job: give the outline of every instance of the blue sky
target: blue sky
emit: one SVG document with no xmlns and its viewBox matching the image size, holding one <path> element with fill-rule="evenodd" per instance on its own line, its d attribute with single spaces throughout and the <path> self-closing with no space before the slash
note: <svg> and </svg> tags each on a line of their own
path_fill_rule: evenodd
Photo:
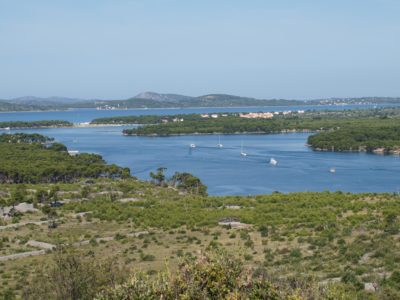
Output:
<svg viewBox="0 0 400 300">
<path fill-rule="evenodd" d="M 198 95 L 210 93 L 225 93 L 262 98 L 293 98 L 297 99 L 335 97 L 376 96 L 400 96 L 400 1 L 396 0 L 263 0 L 102 0 L 0 0 L 0 98 L 9 98 L 27 95 L 117 99 L 129 97 L 143 91 L 152 91 Z"/>
</svg>

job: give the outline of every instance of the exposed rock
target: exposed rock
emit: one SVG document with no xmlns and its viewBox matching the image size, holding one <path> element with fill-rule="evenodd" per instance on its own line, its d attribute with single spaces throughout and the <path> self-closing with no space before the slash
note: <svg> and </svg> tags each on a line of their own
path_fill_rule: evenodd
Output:
<svg viewBox="0 0 400 300">
<path fill-rule="evenodd" d="M 141 201 L 141 199 L 135 198 L 124 198 L 117 200 L 122 203 L 134 202 Z"/>
<path fill-rule="evenodd" d="M 26 244 L 27 245 L 33 247 L 45 249 L 50 250 L 52 250 L 57 247 L 56 246 L 52 244 L 47 243 L 33 240 L 29 240 Z"/>
<path fill-rule="evenodd" d="M 235 210 L 243 208 L 242 207 L 238 205 L 226 205 L 225 208 L 228 209 L 232 209 Z"/>
<path fill-rule="evenodd" d="M 368 292 L 375 292 L 377 289 L 377 284 L 375 283 L 368 282 L 370 283 L 364 283 L 364 290 Z"/>
</svg>

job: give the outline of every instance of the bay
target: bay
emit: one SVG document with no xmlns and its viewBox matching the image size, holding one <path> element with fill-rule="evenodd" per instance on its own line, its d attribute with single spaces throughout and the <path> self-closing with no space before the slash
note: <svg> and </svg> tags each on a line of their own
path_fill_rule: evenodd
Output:
<svg viewBox="0 0 400 300">
<path fill-rule="evenodd" d="M 58 141 L 67 145 L 68 149 L 100 154 L 108 162 L 131 168 L 133 175 L 145 180 L 149 179 L 149 172 L 159 167 L 167 167 L 167 175 L 172 175 L 175 171 L 191 173 L 199 177 L 208 186 L 210 195 L 249 195 L 270 193 L 276 191 L 284 192 L 338 190 L 350 192 L 398 192 L 400 188 L 400 158 L 396 156 L 388 156 L 360 153 L 345 153 L 315 152 L 305 145 L 309 134 L 301 133 L 262 135 L 202 135 L 163 137 L 146 137 L 124 136 L 120 133 L 124 127 L 96 127 L 23 130 L 25 132 L 35 132 L 54 137 Z M 268 163 L 271 157 L 279 161 L 275 167 Z M 242 142 L 243 150 L 249 155 L 245 157 L 240 155 Z M 220 139 L 224 146 L 221 150 L 217 146 Z M 190 149 L 190 143 L 196 144 L 196 148 Z M 330 172 L 330 168 L 336 168 L 335 174 Z"/>
<path fill-rule="evenodd" d="M 26 121 L 49 120 L 63 120 L 75 123 L 88 122 L 96 118 L 120 116 L 128 116 L 132 115 L 136 116 L 141 115 L 167 115 L 201 113 L 224 112 L 264 112 L 309 110 L 332 110 L 355 109 L 366 109 L 399 106 L 392 104 L 382 104 L 374 105 L 320 105 L 298 106 L 278 106 L 256 107 L 236 107 L 228 108 L 224 107 L 214 108 L 189 108 L 157 109 L 140 109 L 118 110 L 75 109 L 64 111 L 50 111 L 28 112 L 0 112 L 0 121 Z"/>
</svg>

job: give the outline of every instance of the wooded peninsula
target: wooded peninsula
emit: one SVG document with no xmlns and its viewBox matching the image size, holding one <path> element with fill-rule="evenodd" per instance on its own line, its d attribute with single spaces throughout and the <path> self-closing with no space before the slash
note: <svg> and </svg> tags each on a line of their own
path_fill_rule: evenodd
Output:
<svg viewBox="0 0 400 300">
<path fill-rule="evenodd" d="M 390 108 L 386 109 L 329 111 L 299 111 L 275 113 L 226 113 L 161 116 L 130 116 L 96 119 L 91 122 L 95 124 L 139 124 L 143 126 L 123 130 L 123 135 L 154 136 L 165 136 L 199 134 L 265 134 L 295 132 L 315 132 L 308 138 L 308 143 L 314 150 L 327 151 L 351 151 L 396 154 L 400 153 L 400 109 Z"/>
<path fill-rule="evenodd" d="M 72 127 L 73 125 L 72 123 L 68 121 L 58 120 L 41 120 L 39 121 L 6 121 L 0 122 L 0 129 L 16 129 L 37 128 L 44 128 L 63 127 Z"/>
</svg>

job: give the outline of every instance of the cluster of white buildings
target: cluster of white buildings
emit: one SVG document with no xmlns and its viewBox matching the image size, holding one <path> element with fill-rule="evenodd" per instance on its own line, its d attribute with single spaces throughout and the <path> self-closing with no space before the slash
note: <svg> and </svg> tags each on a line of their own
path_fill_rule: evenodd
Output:
<svg viewBox="0 0 400 300">
<path fill-rule="evenodd" d="M 216 114 L 201 114 L 201 117 L 204 118 L 217 118 L 221 116 L 222 117 L 226 117 L 229 115 L 227 114 L 220 114 L 222 115 Z"/>
<path fill-rule="evenodd" d="M 185 120 L 182 118 L 173 118 L 172 121 L 172 122 L 176 123 L 174 122 L 182 122 Z M 162 119 L 162 121 L 161 119 L 162 123 L 167 123 L 170 121 L 167 119 Z"/>
<path fill-rule="evenodd" d="M 252 112 L 250 113 L 241 113 L 240 112 L 239 117 L 244 118 L 257 118 L 268 119 L 273 118 L 274 114 L 275 113 L 267 112 L 260 112 L 256 113 Z"/>
<path fill-rule="evenodd" d="M 281 114 L 285 116 L 294 113 L 300 114 L 304 114 L 305 111 L 303 110 L 299 110 L 297 111 L 292 111 L 274 112 L 259 112 L 241 113 L 240 112 L 239 117 L 243 118 L 247 118 L 251 119 L 253 118 L 270 119 L 277 115 L 279 115 Z"/>
</svg>

